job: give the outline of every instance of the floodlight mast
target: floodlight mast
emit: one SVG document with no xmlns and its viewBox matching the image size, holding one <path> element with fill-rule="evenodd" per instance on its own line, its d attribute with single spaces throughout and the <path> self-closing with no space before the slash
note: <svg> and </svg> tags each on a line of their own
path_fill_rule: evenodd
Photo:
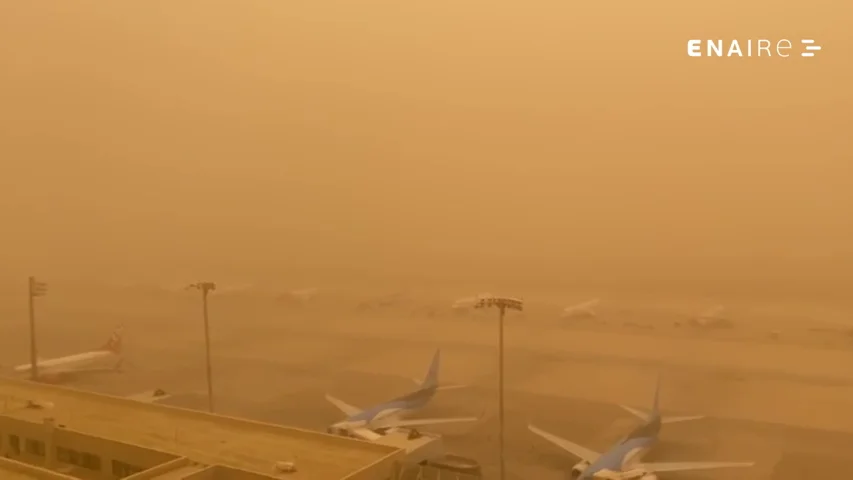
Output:
<svg viewBox="0 0 853 480">
<path fill-rule="evenodd" d="M 199 290 L 202 295 L 202 305 L 206 355 L 206 370 L 208 397 L 208 411 L 214 413 L 214 400 L 212 374 L 211 349 L 209 329 L 208 308 L 207 299 L 209 292 L 216 290 L 216 284 L 212 282 L 199 282 L 186 287 Z"/>
<path fill-rule="evenodd" d="M 478 299 L 473 308 L 498 308 L 499 312 L 499 332 L 498 345 L 499 367 L 498 377 L 499 377 L 498 393 L 499 427 L 499 460 L 500 480 L 505 480 L 505 434 L 504 381 L 504 321 L 505 313 L 507 309 L 519 311 L 523 311 L 523 300 L 515 298 L 507 297 L 486 296 Z"/>
<path fill-rule="evenodd" d="M 31 276 L 28 280 L 29 327 L 30 333 L 30 375 L 32 380 L 35 381 L 39 379 L 39 372 L 36 333 L 35 306 L 35 298 L 45 296 L 47 292 L 47 283 L 38 281 L 35 277 Z"/>
</svg>

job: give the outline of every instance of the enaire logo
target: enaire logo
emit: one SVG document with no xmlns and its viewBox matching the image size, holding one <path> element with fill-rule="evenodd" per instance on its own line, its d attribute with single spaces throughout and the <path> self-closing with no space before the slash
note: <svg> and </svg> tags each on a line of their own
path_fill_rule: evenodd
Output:
<svg viewBox="0 0 853 480">
<path fill-rule="evenodd" d="M 815 39 L 802 39 L 795 41 L 787 39 L 733 39 L 729 40 L 717 39 L 692 39 L 687 41 L 687 54 L 691 57 L 760 57 L 764 58 L 777 57 L 785 58 L 794 57 L 814 57 L 816 52 L 821 51 L 821 46 L 816 44 Z"/>
</svg>

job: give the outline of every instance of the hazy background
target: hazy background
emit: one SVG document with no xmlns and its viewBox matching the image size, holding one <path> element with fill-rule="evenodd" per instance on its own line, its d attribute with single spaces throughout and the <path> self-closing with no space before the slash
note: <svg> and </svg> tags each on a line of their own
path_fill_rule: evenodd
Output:
<svg viewBox="0 0 853 480">
<path fill-rule="evenodd" d="M 30 273 L 55 278 L 127 277 L 154 280 L 177 277 L 227 279 L 363 276 L 562 286 L 585 283 L 772 290 L 781 294 L 796 291 L 849 296 L 853 282 L 853 35 L 850 31 L 853 3 L 834 0 L 767 2 L 652 2 L 311 0 L 307 1 L 0 1 L 0 272 L 16 282 Z M 686 57 L 688 38 L 789 38 L 814 37 L 825 49 L 812 59 L 711 59 Z"/>
</svg>

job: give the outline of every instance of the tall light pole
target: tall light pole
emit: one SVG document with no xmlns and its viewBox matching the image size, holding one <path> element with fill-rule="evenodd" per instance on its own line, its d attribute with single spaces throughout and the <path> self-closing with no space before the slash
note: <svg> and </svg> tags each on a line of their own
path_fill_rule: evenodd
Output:
<svg viewBox="0 0 853 480">
<path fill-rule="evenodd" d="M 208 306 L 207 299 L 209 292 L 213 291 L 217 288 L 214 282 L 198 282 L 187 287 L 197 289 L 201 292 L 202 298 L 203 317 L 205 341 L 206 359 L 206 370 L 208 397 L 208 411 L 214 413 L 214 400 L 212 376 L 211 350 L 210 343 L 208 312 Z"/>
<path fill-rule="evenodd" d="M 519 311 L 523 311 L 523 300 L 509 297 L 504 297 L 486 296 L 478 299 L 474 308 L 484 308 L 495 307 L 499 309 L 499 330 L 498 345 L 499 367 L 498 395 L 499 423 L 499 456 L 500 480 L 505 480 L 505 458 L 504 454 L 505 448 L 504 433 L 505 429 L 504 388 L 504 319 L 506 310 L 509 309 Z"/>
<path fill-rule="evenodd" d="M 39 379 L 38 370 L 38 360 L 36 334 L 35 315 L 35 305 L 34 298 L 46 295 L 47 287 L 46 283 L 37 281 L 36 278 L 31 276 L 29 280 L 28 294 L 29 310 L 30 349 L 30 367 L 31 379 L 35 381 Z"/>
</svg>

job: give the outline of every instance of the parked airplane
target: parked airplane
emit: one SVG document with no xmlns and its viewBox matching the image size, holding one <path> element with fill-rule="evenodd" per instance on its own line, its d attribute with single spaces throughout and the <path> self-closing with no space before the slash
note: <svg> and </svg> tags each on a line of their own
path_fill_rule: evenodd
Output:
<svg viewBox="0 0 853 480">
<path fill-rule="evenodd" d="M 59 382 L 78 374 L 112 372 L 120 372 L 123 361 L 122 350 L 122 328 L 118 327 L 112 334 L 105 344 L 97 349 L 81 353 L 50 359 L 37 359 L 38 373 L 38 380 L 51 383 Z M 21 374 L 29 374 L 32 369 L 32 365 L 28 363 L 14 367 L 15 372 Z"/>
<path fill-rule="evenodd" d="M 718 305 L 704 311 L 700 314 L 690 320 L 690 323 L 695 326 L 702 327 L 730 327 L 732 323 L 726 312 L 725 308 L 721 305 Z"/>
<path fill-rule="evenodd" d="M 646 463 L 641 462 L 642 458 L 657 442 L 663 424 L 700 419 L 703 416 L 691 416 L 673 417 L 661 416 L 659 410 L 659 381 L 655 393 L 652 410 L 648 413 L 626 406 L 621 407 L 643 420 L 643 423 L 604 453 L 599 453 L 530 425 L 529 430 L 582 460 L 572 467 L 571 478 L 579 480 L 657 480 L 657 473 L 724 468 L 749 467 L 753 466 L 754 462 L 692 462 Z"/>
<path fill-rule="evenodd" d="M 475 296 L 462 298 L 458 299 L 451 305 L 451 309 L 455 311 L 468 311 L 474 309 L 475 306 L 481 299 L 486 298 L 493 297 L 493 295 L 489 293 L 482 293 Z"/>
<path fill-rule="evenodd" d="M 592 299 L 579 304 L 567 307 L 563 311 L 561 315 L 562 318 L 596 318 L 597 316 L 596 308 L 600 303 L 600 299 Z"/>
<path fill-rule="evenodd" d="M 286 303 L 297 304 L 304 304 L 314 299 L 320 290 L 317 288 L 308 288 L 304 289 L 292 290 L 279 295 L 278 299 Z"/>
<path fill-rule="evenodd" d="M 426 419 L 403 419 L 408 415 L 425 407 L 438 391 L 464 387 L 460 385 L 439 385 L 438 376 L 440 361 L 440 351 L 436 351 L 426 377 L 422 380 L 412 379 L 420 385 L 417 390 L 389 401 L 364 410 L 355 407 L 327 394 L 326 399 L 347 415 L 346 419 L 329 427 L 329 432 L 347 432 L 351 435 L 367 440 L 375 440 L 381 437 L 386 430 L 436 424 L 477 421 L 477 417 L 438 418 Z"/>
</svg>

